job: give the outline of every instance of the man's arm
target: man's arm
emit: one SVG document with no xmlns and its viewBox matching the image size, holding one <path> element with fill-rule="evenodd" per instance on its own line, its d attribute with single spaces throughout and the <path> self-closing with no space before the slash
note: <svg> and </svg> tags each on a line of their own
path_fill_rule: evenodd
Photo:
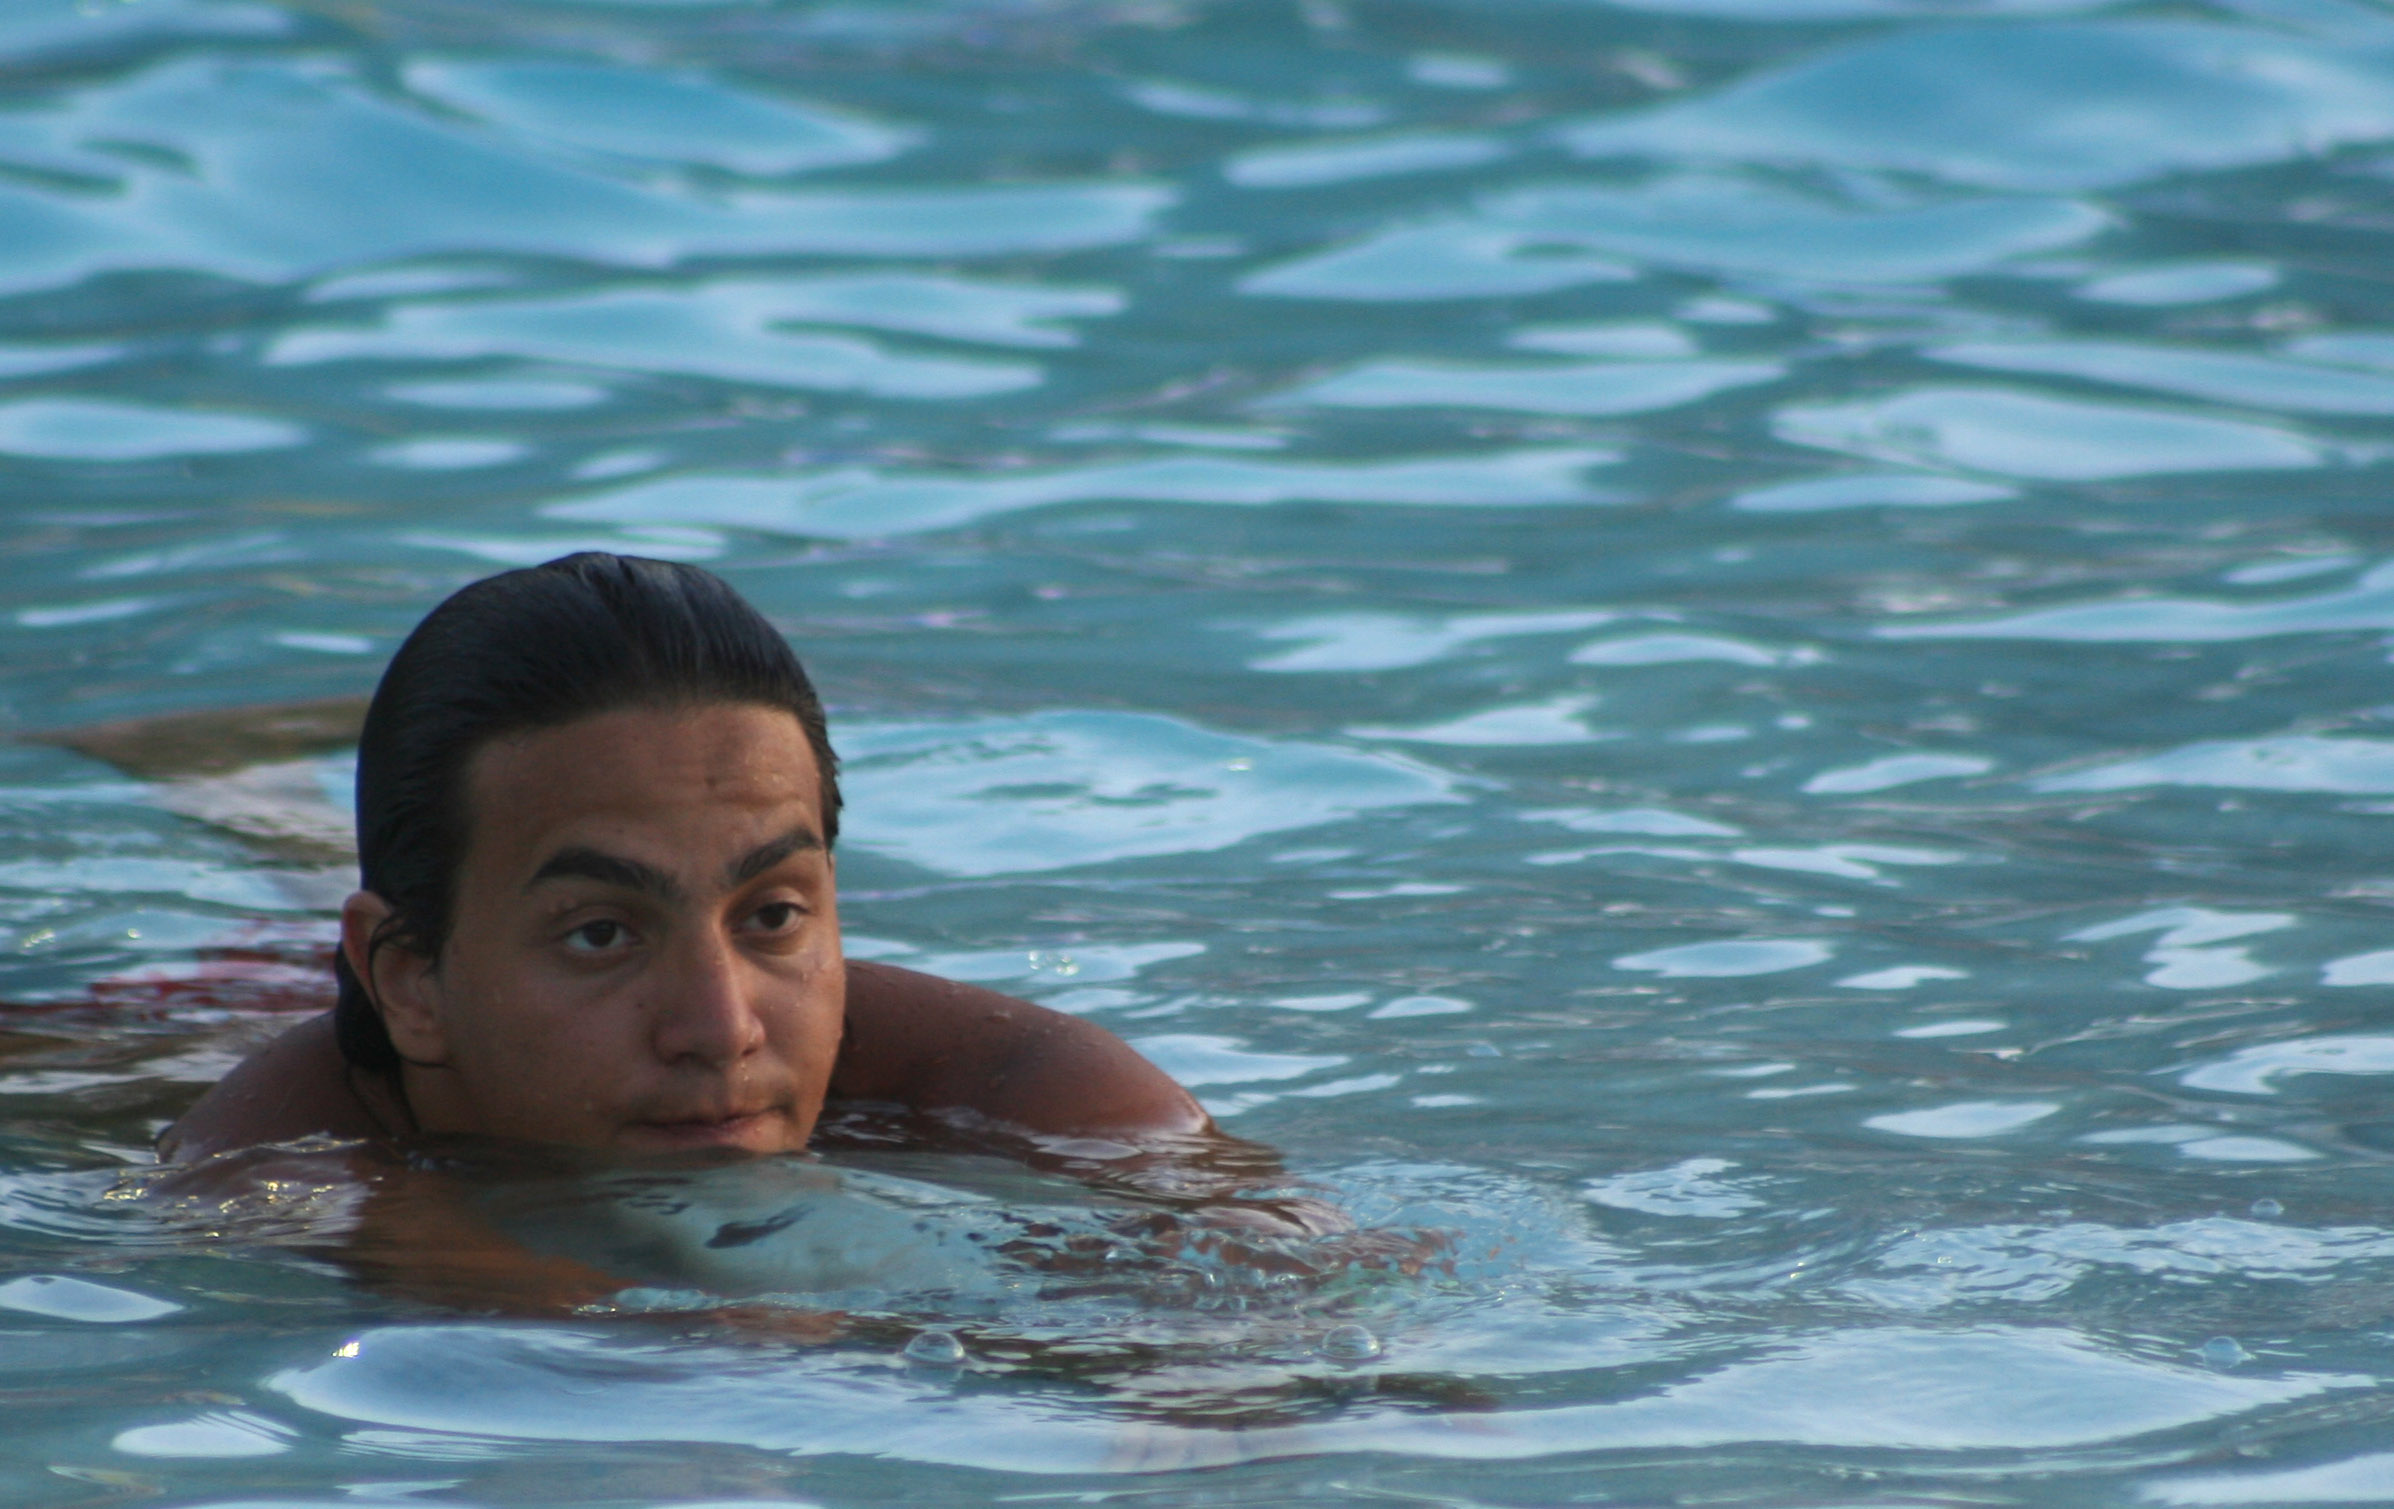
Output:
<svg viewBox="0 0 2394 1509">
<path fill-rule="evenodd" d="M 1187 1092 L 1112 1033 L 1094 1024 L 992 991 L 878 963 L 849 962 L 845 1038 L 831 1085 L 834 1098 L 888 1101 L 920 1111 L 965 1110 L 1036 1133 L 1129 1137 L 1210 1132 L 1211 1121 Z"/>
</svg>

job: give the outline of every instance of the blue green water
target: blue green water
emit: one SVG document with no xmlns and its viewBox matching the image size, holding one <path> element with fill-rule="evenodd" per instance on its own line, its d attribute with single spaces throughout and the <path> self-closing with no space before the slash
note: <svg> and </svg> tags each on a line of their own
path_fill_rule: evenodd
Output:
<svg viewBox="0 0 2394 1509">
<path fill-rule="evenodd" d="M 0 1501 L 20 1505 L 1372 1504 L 2153 1505 L 2392 1503 L 2394 904 L 2394 13 L 2352 0 L 1302 0 L 9 0 L 0 17 L 0 715 L 0 1113 Z M 867 1295 L 791 1247 L 657 1274 L 613 1316 L 513 1320 L 360 1288 L 317 1254 L 352 1214 L 340 1192 L 289 1180 L 228 1211 L 142 1198 L 150 1138 L 303 995 L 343 889 L 340 753 L 175 772 L 22 738 L 122 719 L 359 694 L 418 615 L 464 580 L 587 545 L 708 563 L 785 627 L 826 689 L 849 774 L 842 877 L 851 951 L 991 984 L 1107 1024 L 1370 1223 L 1453 1233 L 1454 1271 L 1282 1285 L 1179 1257 L 1079 1288 L 955 1243 L 1097 1197 L 968 1161 L 853 1164 L 847 1190 L 696 1183 L 702 1212 L 840 1211 L 910 1276 Z M 684 1322 L 719 1297 L 804 1291 L 881 1316 L 830 1346 L 768 1345 Z"/>
</svg>

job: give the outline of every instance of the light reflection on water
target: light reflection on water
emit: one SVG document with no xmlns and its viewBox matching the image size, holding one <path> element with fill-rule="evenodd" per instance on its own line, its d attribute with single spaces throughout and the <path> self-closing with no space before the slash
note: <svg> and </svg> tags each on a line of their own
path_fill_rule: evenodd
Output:
<svg viewBox="0 0 2394 1509">
<path fill-rule="evenodd" d="M 23 738 L 0 748 L 0 1353 L 10 1502 L 982 1502 L 1017 1494 L 1147 1501 L 2394 1502 L 2383 1446 L 2389 947 L 2378 826 L 2394 817 L 2384 488 L 2394 316 L 2377 273 L 2394 193 L 2394 26 L 2365 6 L 1845 0 L 1308 1 L 368 0 L 17 0 L 0 15 L 0 709 Z M 318 1255 L 356 1212 L 299 1176 L 232 1210 L 135 1197 L 152 1134 L 312 988 L 344 870 L 339 737 L 223 723 L 173 749 L 41 737 L 129 717 L 356 696 L 424 608 L 472 575 L 590 545 L 711 563 L 791 632 L 833 700 L 855 822 L 842 864 L 853 951 L 1009 989 L 1114 1027 L 1371 1225 L 1450 1233 L 1453 1269 L 1294 1286 L 1162 1256 L 1105 1295 L 908 1235 L 865 1159 L 844 1229 L 939 1270 L 833 1345 L 759 1345 L 693 1321 L 711 1295 L 803 1291 L 796 1247 L 768 1274 L 666 1262 L 636 1313 L 506 1321 L 354 1287 Z M 1107 1200 L 933 1158 L 898 1175 L 1081 1236 Z"/>
</svg>

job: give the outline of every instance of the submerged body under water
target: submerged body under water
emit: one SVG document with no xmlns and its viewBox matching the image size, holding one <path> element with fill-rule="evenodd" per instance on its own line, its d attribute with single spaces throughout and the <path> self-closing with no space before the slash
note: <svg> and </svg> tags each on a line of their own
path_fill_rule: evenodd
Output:
<svg viewBox="0 0 2394 1509">
<path fill-rule="evenodd" d="M 2390 468 L 2394 398 L 2394 22 L 2352 0 L 1620 0 L 14 0 L 0 14 L 0 1183 L 0 1501 L 22 1505 L 1142 1503 L 2352 1504 L 2393 1502 L 2394 1110 Z M 1286 1163 L 1238 1199 L 1317 1199 L 1435 1259 L 1368 1263 L 1340 1232 L 1221 1239 L 1201 1199 L 1108 1175 L 1102 1150 L 902 1148 L 868 1137 L 737 1169 L 464 1164 L 423 1169 L 559 1266 L 598 1259 L 621 1287 L 561 1307 L 393 1276 L 357 1238 L 401 1180 L 335 1148 L 262 1155 L 235 1188 L 153 1165 L 153 1137 L 244 1052 L 325 1001 L 357 704 L 401 634 L 463 580 L 587 545 L 709 563 L 788 630 L 828 695 L 850 803 L 839 863 L 849 948 L 1102 1021 Z"/>
</svg>

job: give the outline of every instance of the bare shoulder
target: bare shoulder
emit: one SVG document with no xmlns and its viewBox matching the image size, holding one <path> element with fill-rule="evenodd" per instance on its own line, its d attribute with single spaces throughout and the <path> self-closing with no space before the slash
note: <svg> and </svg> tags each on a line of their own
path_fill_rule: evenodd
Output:
<svg viewBox="0 0 2394 1509">
<path fill-rule="evenodd" d="M 982 988 L 880 964 L 850 963 L 845 1032 L 830 1091 L 839 1098 L 891 1101 L 919 1111 L 966 1110 L 1037 1134 L 1134 1136 L 1209 1133 L 1212 1123 L 1188 1093 L 1114 1034 L 1088 1022 Z M 402 1105 L 373 1103 L 376 1086 L 348 1070 L 327 1013 L 294 1027 L 242 1061 L 162 1136 L 161 1156 L 190 1163 L 224 1151 L 316 1135 L 381 1139 L 408 1121 Z"/>
<path fill-rule="evenodd" d="M 1190 1134 L 1211 1130 L 1210 1120 L 1187 1092 L 1113 1033 L 1092 1023 L 985 989 L 878 963 L 850 962 L 846 1030 L 831 1089 L 836 1097 L 894 1101 L 919 1110 L 964 1109 L 1035 1132 L 1068 1135 Z"/>
<path fill-rule="evenodd" d="M 246 1058 L 208 1092 L 159 1139 L 162 1158 L 189 1163 L 220 1152 L 317 1134 L 345 1137 L 382 1137 L 390 1130 L 361 1095 L 337 1048 L 329 1012 L 295 1026 Z"/>
</svg>

